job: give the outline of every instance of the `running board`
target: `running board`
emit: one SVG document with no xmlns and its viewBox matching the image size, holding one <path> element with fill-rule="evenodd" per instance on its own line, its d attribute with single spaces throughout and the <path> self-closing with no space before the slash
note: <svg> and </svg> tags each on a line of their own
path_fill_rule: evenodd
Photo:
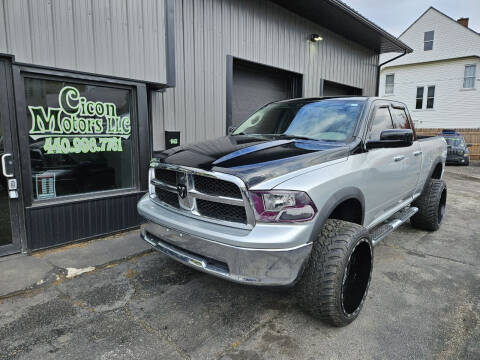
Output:
<svg viewBox="0 0 480 360">
<path fill-rule="evenodd" d="M 401 225 L 410 219 L 414 214 L 418 212 L 418 207 L 406 207 L 393 215 L 388 219 L 381 224 L 369 231 L 371 235 L 372 241 L 372 245 L 375 246 L 382 240 L 396 229 Z"/>
</svg>

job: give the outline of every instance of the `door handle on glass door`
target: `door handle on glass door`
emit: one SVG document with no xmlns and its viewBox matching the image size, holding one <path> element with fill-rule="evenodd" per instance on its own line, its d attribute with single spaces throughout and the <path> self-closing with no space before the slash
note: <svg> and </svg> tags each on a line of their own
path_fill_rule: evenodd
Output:
<svg viewBox="0 0 480 360">
<path fill-rule="evenodd" d="M 2 172 L 5 177 L 10 178 L 8 177 L 13 177 L 13 172 L 12 174 L 8 174 L 7 172 L 6 161 L 7 158 L 12 156 L 12 154 L 10 153 L 4 153 L 1 157 Z"/>
<path fill-rule="evenodd" d="M 400 156 L 395 156 L 394 159 L 395 162 L 398 162 L 406 158 L 405 157 L 404 155 L 398 155 Z"/>
<path fill-rule="evenodd" d="M 422 151 L 416 151 L 412 153 L 414 154 L 412 155 L 416 156 L 420 156 L 422 153 Z"/>
</svg>

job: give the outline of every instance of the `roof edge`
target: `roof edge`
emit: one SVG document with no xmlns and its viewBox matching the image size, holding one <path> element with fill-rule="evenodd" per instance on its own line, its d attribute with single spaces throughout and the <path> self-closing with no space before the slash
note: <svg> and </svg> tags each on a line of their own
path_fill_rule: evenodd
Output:
<svg viewBox="0 0 480 360">
<path fill-rule="evenodd" d="M 407 53 L 413 52 L 413 49 L 396 37 L 380 27 L 343 2 L 338 0 L 327 0 L 331 5 L 335 6 L 349 15 L 355 18 L 361 22 L 365 25 L 378 33 Z"/>
<path fill-rule="evenodd" d="M 480 55 L 466 55 L 464 56 L 456 57 L 439 59 L 426 61 L 421 61 L 409 63 L 405 63 L 394 65 L 388 65 L 382 66 L 381 71 L 388 68 L 399 67 L 412 66 L 410 65 L 428 64 L 435 63 L 452 61 L 457 60 L 463 60 L 471 58 L 475 58 L 480 59 Z"/>
<path fill-rule="evenodd" d="M 414 21 L 399 35 L 399 38 L 403 35 L 427 13 L 428 11 L 433 10 L 444 16 L 453 22 L 462 27 L 474 33 L 475 34 L 480 36 L 480 33 L 476 32 L 476 31 L 469 27 L 466 27 L 458 23 L 455 19 L 441 11 L 436 8 L 432 6 L 430 6 Z"/>
</svg>

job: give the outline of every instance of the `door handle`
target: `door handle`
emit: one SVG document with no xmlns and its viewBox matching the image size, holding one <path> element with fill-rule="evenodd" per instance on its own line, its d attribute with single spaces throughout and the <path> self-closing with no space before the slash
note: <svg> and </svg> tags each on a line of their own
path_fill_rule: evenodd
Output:
<svg viewBox="0 0 480 360">
<path fill-rule="evenodd" d="M 404 158 L 405 160 L 405 156 L 403 155 L 398 155 L 400 156 L 396 156 L 393 158 L 395 162 L 398 162 L 403 160 Z"/>
<path fill-rule="evenodd" d="M 3 175 L 8 178 L 11 177 L 13 177 L 13 172 L 12 174 L 8 174 L 7 172 L 6 161 L 7 158 L 12 156 L 12 154 L 10 153 L 4 153 L 1 157 L 2 171 Z"/>
<path fill-rule="evenodd" d="M 414 154 L 412 155 L 416 156 L 420 156 L 422 153 L 422 151 L 416 151 L 412 153 Z"/>
</svg>

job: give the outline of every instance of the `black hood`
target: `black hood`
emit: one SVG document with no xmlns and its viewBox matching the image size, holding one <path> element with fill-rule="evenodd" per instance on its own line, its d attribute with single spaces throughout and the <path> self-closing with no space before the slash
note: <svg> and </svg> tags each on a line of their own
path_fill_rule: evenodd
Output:
<svg viewBox="0 0 480 360">
<path fill-rule="evenodd" d="M 249 187 L 266 180 L 297 170 L 320 163 L 348 156 L 350 147 L 343 143 L 285 139 L 277 140 L 270 137 L 254 136 L 226 136 L 220 138 L 195 144 L 176 147 L 157 154 L 156 158 L 163 163 L 191 167 L 211 171 L 217 171 L 238 176 L 244 180 Z"/>
</svg>

